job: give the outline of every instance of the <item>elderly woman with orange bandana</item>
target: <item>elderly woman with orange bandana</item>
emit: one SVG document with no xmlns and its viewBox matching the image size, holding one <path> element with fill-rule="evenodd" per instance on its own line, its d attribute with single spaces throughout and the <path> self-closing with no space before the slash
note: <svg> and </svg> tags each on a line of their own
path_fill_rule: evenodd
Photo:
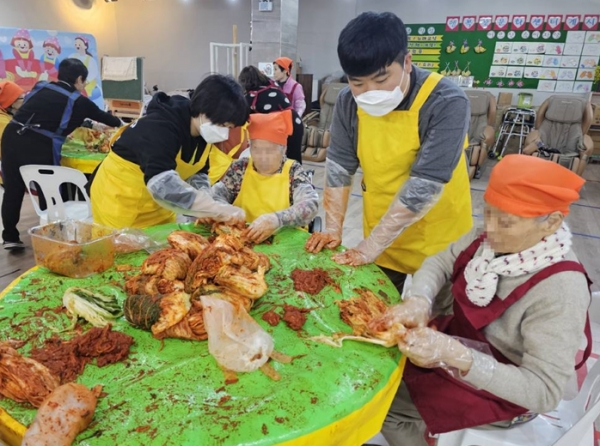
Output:
<svg viewBox="0 0 600 446">
<path fill-rule="evenodd" d="M 384 316 L 371 322 L 371 329 L 396 331 L 399 348 L 408 358 L 403 380 L 381 431 L 391 445 L 425 446 L 424 432 L 441 433 L 481 425 L 509 426 L 526 414 L 548 412 L 556 407 L 574 370 L 581 366 L 590 353 L 591 341 L 587 311 L 590 302 L 589 279 L 572 249 L 572 235 L 563 218 L 569 214 L 569 205 L 578 199 L 584 180 L 564 167 L 548 161 L 523 155 L 508 155 L 494 168 L 485 195 L 484 230 L 474 229 L 440 253 L 425 260 L 405 292 L 403 303 L 390 308 Z M 576 364 L 576 355 L 585 332 L 588 342 L 583 361 Z M 443 315 L 431 320 L 432 312 L 439 312 Z"/>
<path fill-rule="evenodd" d="M 214 185 L 211 190 L 213 198 L 224 203 L 232 204 L 243 209 L 249 224 L 245 234 L 256 243 L 262 242 L 282 227 L 300 227 L 308 225 L 316 215 L 318 208 L 318 195 L 309 177 L 299 162 L 289 159 L 285 156 L 287 140 L 293 131 L 292 110 L 268 114 L 252 114 L 248 128 L 250 136 L 250 158 L 244 158 L 234 161 L 221 180 Z"/>
</svg>

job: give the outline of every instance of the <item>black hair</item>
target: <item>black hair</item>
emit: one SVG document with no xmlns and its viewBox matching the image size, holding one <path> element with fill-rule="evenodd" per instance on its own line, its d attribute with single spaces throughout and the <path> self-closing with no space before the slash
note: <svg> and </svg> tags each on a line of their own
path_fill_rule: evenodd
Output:
<svg viewBox="0 0 600 446">
<path fill-rule="evenodd" d="M 59 65 L 58 74 L 58 80 L 66 82 L 70 84 L 70 85 L 74 85 L 80 75 L 84 83 L 87 78 L 88 74 L 88 70 L 82 61 L 78 59 L 74 58 L 67 58 L 62 61 Z"/>
<path fill-rule="evenodd" d="M 345 73 L 350 76 L 366 76 L 377 72 L 395 62 L 402 64 L 407 53 L 407 43 L 408 39 L 405 26 L 401 19 L 394 14 L 389 12 L 378 13 L 374 12 L 364 12 L 348 23 L 339 35 L 337 51 L 340 63 Z"/>
<path fill-rule="evenodd" d="M 220 125 L 230 123 L 236 126 L 242 126 L 248 121 L 249 115 L 249 108 L 245 98 L 243 89 L 232 77 L 215 74 L 209 76 L 202 81 L 195 90 L 191 98 L 191 113 L 192 117 L 196 117 L 203 113 L 213 124 Z"/>
<path fill-rule="evenodd" d="M 262 87 L 271 85 L 270 79 L 255 66 L 247 66 L 242 69 L 240 73 L 238 78 L 239 82 L 246 92 L 254 91 L 258 90 Z"/>
</svg>

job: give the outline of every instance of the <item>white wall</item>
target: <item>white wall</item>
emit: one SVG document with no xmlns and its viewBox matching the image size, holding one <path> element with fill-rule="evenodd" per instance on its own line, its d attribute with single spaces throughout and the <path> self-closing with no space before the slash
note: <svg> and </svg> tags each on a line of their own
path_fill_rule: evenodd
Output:
<svg viewBox="0 0 600 446">
<path fill-rule="evenodd" d="M 17 27 L 88 33 L 94 35 L 97 41 L 99 54 L 116 54 L 119 50 L 119 43 L 118 39 L 114 4 L 108 3 L 102 0 L 91 1 L 91 8 L 87 9 L 76 6 L 73 0 L 0 0 L 0 26 L 11 27 Z"/>
<path fill-rule="evenodd" d="M 471 0 L 452 1 L 448 0 L 301 0 L 298 29 L 298 57 L 302 59 L 303 73 L 313 73 L 316 80 L 340 69 L 336 50 L 339 33 L 348 22 L 357 15 L 365 11 L 390 11 L 395 13 L 406 23 L 444 23 L 447 16 L 454 16 L 489 14 L 539 14 L 596 13 L 600 12 L 600 0 L 576 0 L 572 1 L 556 0 L 511 0 L 493 1 Z M 535 104 L 541 103 L 548 94 L 535 93 Z M 512 91 L 516 100 L 516 90 L 507 89 L 504 91 Z M 489 89 L 494 95 L 500 89 Z"/>
<path fill-rule="evenodd" d="M 250 36 L 251 4 L 250 0 L 120 0 L 115 4 L 120 47 L 119 56 L 145 56 L 145 80 L 148 87 L 158 84 L 160 89 L 167 91 L 179 88 L 194 88 L 210 70 L 209 42 L 232 43 L 232 25 L 238 25 L 238 42 L 249 42 Z"/>
</svg>

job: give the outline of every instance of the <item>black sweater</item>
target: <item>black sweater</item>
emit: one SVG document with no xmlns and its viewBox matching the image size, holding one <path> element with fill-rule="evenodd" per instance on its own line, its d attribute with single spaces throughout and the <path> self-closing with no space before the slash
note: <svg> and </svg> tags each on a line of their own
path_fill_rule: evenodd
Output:
<svg viewBox="0 0 600 446">
<path fill-rule="evenodd" d="M 41 128 L 54 133 L 59 127 L 61 119 L 67 103 L 68 97 L 52 90 L 46 88 L 41 90 L 27 100 L 23 106 L 16 112 L 14 119 L 24 124 L 33 116 L 30 124 L 39 124 Z M 82 124 L 86 118 L 114 127 L 120 126 L 121 122 L 118 118 L 102 110 L 87 97 L 81 96 L 74 103 L 71 119 L 62 135 L 66 137 Z M 2 150 L 19 150 L 34 146 L 38 149 L 47 148 L 50 152 L 52 149 L 52 139 L 30 130 L 19 136 L 17 132 L 21 127 L 17 124 L 11 123 L 6 128 L 2 136 Z M 75 87 L 63 82 L 54 82 L 53 84 L 71 93 L 75 91 Z"/>
<path fill-rule="evenodd" d="M 140 166 L 146 183 L 153 177 L 163 172 L 176 169 L 176 158 L 181 149 L 181 159 L 187 163 L 195 163 L 199 161 L 207 145 L 202 137 L 192 137 L 190 133 L 191 117 L 190 100 L 181 96 L 174 96 L 170 97 L 161 92 L 156 94 L 148 106 L 147 114 L 124 131 L 120 137 L 114 144 L 112 149 L 116 154 L 129 161 Z M 207 173 L 208 163 L 202 171 Z M 195 148 L 198 149 L 194 157 Z"/>
</svg>

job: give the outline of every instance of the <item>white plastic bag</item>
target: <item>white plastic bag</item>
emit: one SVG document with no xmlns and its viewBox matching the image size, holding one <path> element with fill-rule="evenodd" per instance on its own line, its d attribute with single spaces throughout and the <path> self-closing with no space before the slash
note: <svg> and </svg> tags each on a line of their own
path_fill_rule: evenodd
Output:
<svg viewBox="0 0 600 446">
<path fill-rule="evenodd" d="M 274 349 L 274 342 L 270 335 L 261 328 L 258 324 L 246 311 L 242 306 L 235 307 L 229 302 L 209 296 L 201 296 L 204 322 L 208 336 L 208 347 L 211 354 L 223 368 L 237 372 L 251 372 L 257 370 L 267 362 Z"/>
</svg>

